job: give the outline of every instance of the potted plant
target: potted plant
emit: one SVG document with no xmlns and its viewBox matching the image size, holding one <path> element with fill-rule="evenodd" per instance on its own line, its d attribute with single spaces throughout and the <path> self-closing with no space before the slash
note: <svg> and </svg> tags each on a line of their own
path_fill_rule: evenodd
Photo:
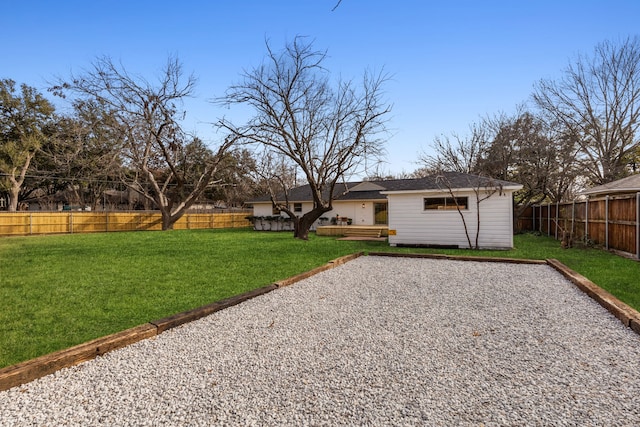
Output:
<svg viewBox="0 0 640 427">
<path fill-rule="evenodd" d="M 250 215 L 245 217 L 253 226 L 254 230 L 257 230 L 257 221 L 258 217 L 253 215 Z"/>
<path fill-rule="evenodd" d="M 263 231 L 267 231 L 271 230 L 271 226 L 272 216 L 264 216 L 266 217 L 262 217 L 262 221 L 261 222 Z"/>
<path fill-rule="evenodd" d="M 282 220 L 282 230 L 289 231 L 293 230 L 293 222 L 291 218 L 289 217 L 283 217 Z"/>
</svg>

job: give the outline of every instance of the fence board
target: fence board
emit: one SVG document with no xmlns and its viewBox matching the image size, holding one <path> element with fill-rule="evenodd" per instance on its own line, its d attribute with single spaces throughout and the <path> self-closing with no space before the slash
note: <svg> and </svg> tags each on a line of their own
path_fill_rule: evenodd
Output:
<svg viewBox="0 0 640 427">
<path fill-rule="evenodd" d="M 522 218 L 517 218 L 522 230 L 536 230 L 561 240 L 564 231 L 571 232 L 574 241 L 588 241 L 607 248 L 626 252 L 640 258 L 640 238 L 639 213 L 640 193 L 636 194 L 601 198 L 557 204 L 539 205 L 523 211 Z M 530 228 L 524 227 L 531 224 Z"/>
<path fill-rule="evenodd" d="M 0 236 L 20 236 L 25 235 L 48 234 L 85 233 L 154 230 L 162 230 L 162 218 L 160 212 L 140 211 L 114 212 L 89 212 L 66 211 L 62 212 L 0 212 Z M 188 213 L 175 223 L 174 229 L 202 229 L 225 228 L 239 228 L 248 227 L 252 225 L 245 217 L 252 212 L 219 213 Z"/>
</svg>

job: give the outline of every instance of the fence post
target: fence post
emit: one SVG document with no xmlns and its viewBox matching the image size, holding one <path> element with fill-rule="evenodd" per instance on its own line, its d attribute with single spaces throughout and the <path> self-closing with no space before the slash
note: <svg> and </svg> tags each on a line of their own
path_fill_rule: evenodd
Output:
<svg viewBox="0 0 640 427">
<path fill-rule="evenodd" d="M 636 194 L 636 256 L 639 260 L 640 258 L 640 192 L 639 192 L 637 193 Z"/>
<path fill-rule="evenodd" d="M 535 231 L 536 229 L 535 212 L 535 205 L 532 205 L 532 231 Z"/>
<path fill-rule="evenodd" d="M 607 195 L 605 199 L 605 246 L 606 250 L 609 250 L 609 195 Z"/>
<path fill-rule="evenodd" d="M 561 225 L 557 222 L 560 220 L 558 213 L 560 206 L 560 205 L 557 201 L 556 204 L 556 228 L 554 232 L 555 237 L 556 235 L 556 240 L 558 240 L 558 226 Z"/>
<path fill-rule="evenodd" d="M 588 234 L 589 214 L 589 198 L 587 197 L 585 204 L 585 227 L 584 238 L 585 244 L 587 243 L 588 239 Z"/>
<path fill-rule="evenodd" d="M 570 238 L 573 239 L 574 232 L 575 226 L 575 200 L 573 200 L 572 203 L 572 214 L 571 223 Z"/>
<path fill-rule="evenodd" d="M 73 234 L 73 211 L 69 211 L 69 233 L 72 234 Z"/>
<path fill-rule="evenodd" d="M 32 235 L 33 233 L 33 214 L 31 211 L 29 214 L 29 234 Z"/>
<path fill-rule="evenodd" d="M 550 230 L 551 224 L 551 218 L 550 209 L 551 205 L 549 202 L 547 205 L 547 235 L 550 236 L 551 236 L 551 228 Z"/>
<path fill-rule="evenodd" d="M 539 231 L 542 232 L 542 205 L 540 205 L 539 208 Z"/>
</svg>

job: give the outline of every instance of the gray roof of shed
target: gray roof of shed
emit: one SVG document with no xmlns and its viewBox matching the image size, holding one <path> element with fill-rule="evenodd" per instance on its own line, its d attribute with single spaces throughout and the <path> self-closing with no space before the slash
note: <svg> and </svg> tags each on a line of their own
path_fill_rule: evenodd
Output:
<svg viewBox="0 0 640 427">
<path fill-rule="evenodd" d="M 581 193 L 585 195 L 601 195 L 617 193 L 632 193 L 640 191 L 640 174 L 635 174 L 619 180 L 611 182 L 588 189 Z"/>
<path fill-rule="evenodd" d="M 447 184 L 453 189 L 484 187 L 514 187 L 521 188 L 520 184 L 512 182 L 456 172 L 446 172 L 415 179 L 404 179 L 373 181 L 361 181 L 336 184 L 333 201 L 364 200 L 386 200 L 386 195 L 380 192 L 435 190 L 447 190 Z M 289 191 L 289 202 L 300 202 L 313 200 L 309 184 L 294 188 Z M 262 196 L 249 202 L 270 202 L 269 196 Z M 284 200 L 281 194 L 280 200 Z"/>
</svg>

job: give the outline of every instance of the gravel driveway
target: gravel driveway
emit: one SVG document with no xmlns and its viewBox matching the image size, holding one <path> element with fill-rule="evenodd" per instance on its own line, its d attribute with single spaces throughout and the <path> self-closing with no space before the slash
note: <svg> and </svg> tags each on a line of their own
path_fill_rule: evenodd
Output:
<svg viewBox="0 0 640 427">
<path fill-rule="evenodd" d="M 640 338 L 548 266 L 486 263 L 368 256 L 353 261 L 149 339 L 0 394 L 0 425 L 105 425 L 194 426 L 201 425 L 329 425 L 526 426 L 640 426 Z"/>
</svg>

